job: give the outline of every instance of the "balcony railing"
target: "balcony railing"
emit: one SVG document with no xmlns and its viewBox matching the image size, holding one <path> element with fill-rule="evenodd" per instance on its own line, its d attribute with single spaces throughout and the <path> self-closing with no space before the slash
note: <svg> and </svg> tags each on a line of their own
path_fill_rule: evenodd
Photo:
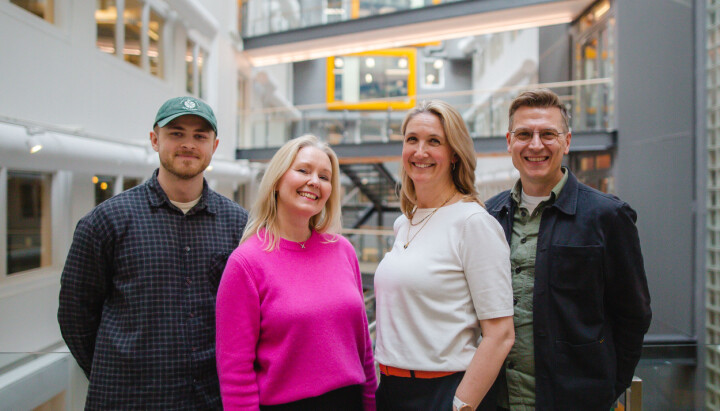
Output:
<svg viewBox="0 0 720 411">
<path fill-rule="evenodd" d="M 269 0 L 249 0 L 243 3 L 242 14 L 242 37 L 253 37 L 299 29 L 335 23 L 384 14 L 395 13 L 415 9 L 434 6 L 443 3 L 448 3 L 467 0 L 374 0 L 370 1 L 350 0 L 330 0 L 326 1 L 314 0 L 293 1 Z"/>
<path fill-rule="evenodd" d="M 415 96 L 404 96 L 361 101 L 365 103 L 384 103 L 414 99 L 418 102 L 427 99 L 439 99 L 451 103 L 462 113 L 471 134 L 475 138 L 504 136 L 508 126 L 508 110 L 512 99 L 525 90 L 543 87 L 555 91 L 561 98 L 571 115 L 570 123 L 574 132 L 602 132 L 615 130 L 615 113 L 612 78 L 597 78 L 595 79 L 536 84 L 489 89 L 419 94 Z M 242 128 L 238 148 L 262 148 L 279 147 L 290 139 L 306 133 L 311 133 L 332 144 L 354 144 L 401 141 L 402 137 L 400 129 L 406 110 L 333 110 L 332 104 L 320 103 L 283 108 L 274 108 L 244 111 L 240 115 Z"/>
</svg>

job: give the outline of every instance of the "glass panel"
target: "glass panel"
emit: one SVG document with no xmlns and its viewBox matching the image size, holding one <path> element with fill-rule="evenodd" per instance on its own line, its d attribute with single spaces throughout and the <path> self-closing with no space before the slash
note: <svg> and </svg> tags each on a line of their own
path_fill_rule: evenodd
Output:
<svg viewBox="0 0 720 411">
<path fill-rule="evenodd" d="M 189 93 L 194 94 L 194 50 L 195 46 L 194 42 L 188 40 L 186 44 L 186 53 L 185 57 L 186 73 L 186 91 Z"/>
<path fill-rule="evenodd" d="M 142 23 L 142 3 L 137 0 L 126 0 L 123 16 L 125 29 L 125 38 L 123 55 L 125 60 L 140 67 L 141 61 L 141 45 Z"/>
<path fill-rule="evenodd" d="M 12 274 L 36 268 L 47 266 L 51 264 L 51 235 L 50 212 L 50 175 L 41 173 L 8 171 L 7 220 L 7 273 Z"/>
<path fill-rule="evenodd" d="M 147 31 L 149 40 L 148 47 L 148 56 L 151 74 L 161 78 L 164 78 L 164 69 L 163 65 L 164 61 L 163 56 L 163 41 L 162 37 L 164 25 L 164 19 L 158 14 L 151 10 L 149 20 L 149 25 Z"/>
<path fill-rule="evenodd" d="M 12 3 L 51 23 L 54 22 L 54 4 L 53 0 L 11 0 L 11 4 Z"/>
<path fill-rule="evenodd" d="M 97 0 L 97 7 L 95 13 L 97 32 L 96 46 L 102 51 L 111 54 L 115 54 L 116 50 L 116 32 L 117 8 L 115 0 Z"/>
<path fill-rule="evenodd" d="M 92 181 L 95 186 L 95 205 L 97 205 L 108 199 L 112 197 L 114 192 L 115 177 L 111 176 L 93 176 Z"/>
</svg>

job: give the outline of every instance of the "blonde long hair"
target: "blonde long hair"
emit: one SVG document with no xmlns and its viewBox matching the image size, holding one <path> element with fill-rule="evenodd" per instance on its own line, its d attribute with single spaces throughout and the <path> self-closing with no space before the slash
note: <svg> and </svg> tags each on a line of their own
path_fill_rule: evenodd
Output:
<svg viewBox="0 0 720 411">
<path fill-rule="evenodd" d="M 265 251 L 272 251 L 277 245 L 280 239 L 277 215 L 277 186 L 279 181 L 291 166 L 300 150 L 306 147 L 314 147 L 326 153 L 330 159 L 332 170 L 331 183 L 332 191 L 321 212 L 311 217 L 309 223 L 309 228 L 320 233 L 326 233 L 330 230 L 339 229 L 341 226 L 340 222 L 341 212 L 339 164 L 336 154 L 327 143 L 322 142 L 313 135 L 307 134 L 288 141 L 273 156 L 260 183 L 257 198 L 250 212 L 250 217 L 240 242 L 241 244 L 253 235 L 258 235 L 264 243 L 267 243 Z M 333 235 L 328 235 L 325 240 L 332 242 L 338 239 Z M 260 232 L 263 227 L 266 231 L 266 235 L 263 239 Z"/>
<path fill-rule="evenodd" d="M 448 103 L 440 100 L 423 101 L 414 108 L 410 110 L 403 121 L 401 131 L 405 136 L 407 126 L 410 120 L 419 114 L 426 113 L 436 116 L 440 121 L 447 141 L 452 151 L 458 157 L 454 167 L 450 171 L 455 188 L 464 195 L 463 201 L 469 202 L 474 201 L 484 207 L 475 186 L 475 179 L 476 157 L 473 143 L 465 123 L 458 111 Z M 412 218 L 417 204 L 417 198 L 414 184 L 405 171 L 405 164 L 400 168 L 401 189 L 400 196 L 401 210 L 408 218 Z"/>
</svg>

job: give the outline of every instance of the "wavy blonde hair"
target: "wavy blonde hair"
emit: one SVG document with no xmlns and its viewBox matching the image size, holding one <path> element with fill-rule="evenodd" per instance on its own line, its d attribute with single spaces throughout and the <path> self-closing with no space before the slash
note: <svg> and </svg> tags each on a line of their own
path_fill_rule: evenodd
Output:
<svg viewBox="0 0 720 411">
<path fill-rule="evenodd" d="M 301 148 L 310 147 L 316 148 L 327 154 L 330 160 L 332 169 L 331 183 L 332 191 L 321 212 L 311 217 L 309 223 L 309 229 L 325 234 L 330 230 L 338 230 L 341 226 L 340 220 L 341 216 L 339 163 L 335 153 L 328 144 L 320 141 L 316 136 L 307 134 L 288 141 L 279 149 L 271 159 L 259 186 L 257 198 L 250 212 L 250 217 L 240 242 L 241 244 L 253 235 L 257 235 L 267 245 L 265 250 L 269 252 L 274 249 L 280 241 L 277 210 L 277 187 L 280 180 L 290 168 Z M 337 241 L 336 235 L 328 235 L 325 240 L 330 242 Z M 260 234 L 261 229 L 266 229 L 266 237 Z"/>
<path fill-rule="evenodd" d="M 401 131 L 405 135 L 409 121 L 417 115 L 422 113 L 426 113 L 436 116 L 440 121 L 447 141 L 453 153 L 456 157 L 455 167 L 450 170 L 453 182 L 457 190 L 465 196 L 462 201 L 471 202 L 476 202 L 484 207 L 475 186 L 475 179 L 476 157 L 473 143 L 465 123 L 458 111 L 448 103 L 440 100 L 423 101 L 414 108 L 410 110 L 403 121 Z M 410 220 L 418 203 L 414 184 L 405 171 L 406 164 L 402 165 L 400 172 L 401 185 L 400 196 L 401 210 Z"/>
</svg>

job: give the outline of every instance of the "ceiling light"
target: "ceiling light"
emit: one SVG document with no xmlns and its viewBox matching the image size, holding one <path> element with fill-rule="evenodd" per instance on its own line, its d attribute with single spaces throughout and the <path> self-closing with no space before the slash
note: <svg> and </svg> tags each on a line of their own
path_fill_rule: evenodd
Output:
<svg viewBox="0 0 720 411">
<path fill-rule="evenodd" d="M 26 142 L 26 144 L 31 154 L 34 154 L 40 151 L 43 147 L 39 140 L 35 137 L 30 136 Z"/>
<path fill-rule="evenodd" d="M 368 68 L 372 68 L 375 67 L 375 62 L 374 58 L 370 57 L 365 60 L 365 63 Z"/>
<path fill-rule="evenodd" d="M 342 68 L 344 65 L 344 60 L 341 58 L 335 58 L 334 63 L 335 67 L 338 68 Z"/>
<path fill-rule="evenodd" d="M 438 59 L 434 61 L 433 66 L 435 69 L 439 70 L 443 67 L 444 63 L 445 62 L 441 59 Z"/>
<path fill-rule="evenodd" d="M 610 3 L 606 1 L 598 6 L 594 11 L 593 13 L 596 20 L 599 20 L 610 8 Z"/>
<path fill-rule="evenodd" d="M 398 67 L 401 68 L 407 68 L 408 64 L 408 60 L 406 58 L 402 58 L 398 60 Z"/>
<path fill-rule="evenodd" d="M 372 83 L 373 79 L 373 78 L 372 74 L 368 73 L 365 76 L 365 82 L 368 83 Z"/>
<path fill-rule="evenodd" d="M 99 182 L 99 178 L 97 176 L 93 176 L 92 179 L 93 184 L 97 184 Z"/>
</svg>

